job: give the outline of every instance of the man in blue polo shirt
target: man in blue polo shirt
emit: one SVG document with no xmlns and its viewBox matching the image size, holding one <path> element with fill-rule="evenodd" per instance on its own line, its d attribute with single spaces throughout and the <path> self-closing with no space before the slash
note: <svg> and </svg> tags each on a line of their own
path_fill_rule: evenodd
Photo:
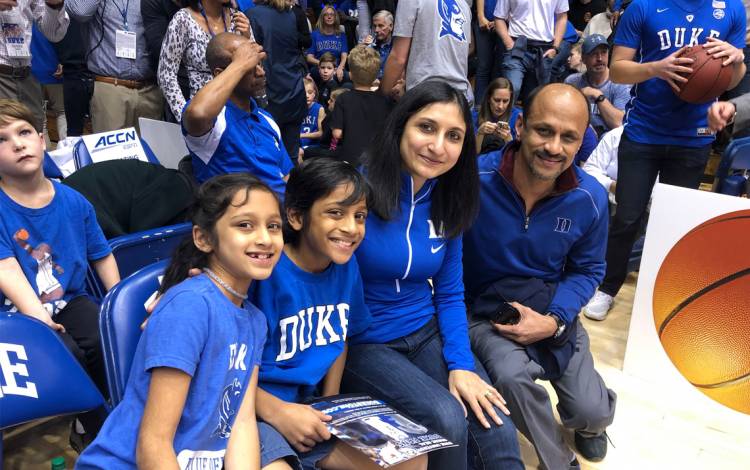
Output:
<svg viewBox="0 0 750 470">
<path fill-rule="evenodd" d="M 253 99 L 265 86 L 265 73 L 260 63 L 265 56 L 262 47 L 239 35 L 222 32 L 210 41 L 206 50 L 206 60 L 215 77 L 187 103 L 183 113 L 182 126 L 186 144 L 191 154 L 195 178 L 201 183 L 213 176 L 236 172 L 250 172 L 266 183 L 283 198 L 286 178 L 293 165 L 282 142 L 280 130 L 271 115 L 259 108 Z"/>
<path fill-rule="evenodd" d="M 746 16 L 741 0 L 651 0 L 631 2 L 617 25 L 609 78 L 616 83 L 634 84 L 632 97 L 625 109 L 624 130 L 618 151 L 618 180 L 616 190 L 617 208 L 610 229 L 606 259 L 607 268 L 604 281 L 583 312 L 587 317 L 596 320 L 604 320 L 626 276 L 629 256 L 640 229 L 657 175 L 662 183 L 697 189 L 701 180 L 714 136 L 708 125 L 707 114 L 711 101 L 701 104 L 691 104 L 679 99 L 675 92 L 686 80 L 681 74 L 691 73 L 692 59 L 680 57 L 684 47 L 705 45 L 709 54 L 722 59 L 724 66 L 733 68 L 730 89 L 738 84 L 746 72 L 743 50 L 745 44 Z"/>
</svg>

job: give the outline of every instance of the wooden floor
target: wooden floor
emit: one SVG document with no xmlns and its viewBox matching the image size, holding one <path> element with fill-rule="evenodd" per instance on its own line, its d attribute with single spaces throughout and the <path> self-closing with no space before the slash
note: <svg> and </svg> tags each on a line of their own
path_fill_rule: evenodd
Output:
<svg viewBox="0 0 750 470">
<path fill-rule="evenodd" d="M 730 436 L 701 423 L 700 411 L 692 409 L 691 404 L 683 402 L 677 397 L 626 374 L 622 370 L 637 276 L 631 274 L 615 301 L 614 307 L 605 321 L 595 322 L 582 318 L 591 339 L 591 347 L 597 368 L 607 383 L 618 395 L 617 411 L 614 424 L 607 430 L 613 443 L 605 460 L 595 465 L 579 458 L 583 469 L 671 469 L 750 470 L 750 438 L 747 434 L 743 436 Z M 71 469 L 76 455 L 67 445 L 68 427 L 66 419 L 56 419 L 25 432 L 9 436 L 5 442 L 4 468 L 8 470 L 49 470 L 51 458 L 60 455 L 65 457 Z M 538 462 L 532 446 L 520 435 L 522 454 L 527 469 L 538 469 Z M 568 433 L 568 439 L 572 447 L 572 434 Z"/>
</svg>

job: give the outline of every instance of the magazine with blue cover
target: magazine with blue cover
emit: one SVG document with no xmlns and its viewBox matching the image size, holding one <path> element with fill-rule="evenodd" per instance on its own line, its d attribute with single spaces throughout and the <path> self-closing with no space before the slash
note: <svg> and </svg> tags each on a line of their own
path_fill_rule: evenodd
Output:
<svg viewBox="0 0 750 470">
<path fill-rule="evenodd" d="M 384 469 L 434 450 L 458 446 L 442 436 L 415 422 L 398 412 L 383 401 L 363 394 L 347 394 L 316 399 L 309 403 L 312 407 L 332 417 L 332 420 L 326 423 L 331 433 L 347 444 L 361 451 Z"/>
</svg>

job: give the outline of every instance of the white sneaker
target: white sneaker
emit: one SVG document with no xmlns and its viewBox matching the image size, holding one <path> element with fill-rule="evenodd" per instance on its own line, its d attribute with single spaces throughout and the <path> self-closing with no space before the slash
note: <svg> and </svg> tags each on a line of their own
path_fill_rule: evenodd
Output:
<svg viewBox="0 0 750 470">
<path fill-rule="evenodd" d="M 601 291 L 597 290 L 592 298 L 584 308 L 583 312 L 586 317 L 593 320 L 602 321 L 607 317 L 609 311 L 612 307 L 613 301 L 613 297 Z"/>
</svg>

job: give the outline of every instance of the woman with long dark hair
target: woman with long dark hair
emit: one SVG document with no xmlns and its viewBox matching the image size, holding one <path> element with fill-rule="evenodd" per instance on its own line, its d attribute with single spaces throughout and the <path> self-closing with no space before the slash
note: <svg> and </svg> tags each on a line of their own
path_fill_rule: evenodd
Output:
<svg viewBox="0 0 750 470">
<path fill-rule="evenodd" d="M 343 379 L 343 391 L 368 393 L 386 400 L 405 412 L 418 422 L 440 433 L 459 446 L 430 454 L 430 468 L 457 470 L 469 468 L 490 469 L 522 468 L 515 428 L 508 417 L 503 398 L 488 382 L 486 373 L 470 350 L 462 278 L 462 234 L 471 224 L 478 210 L 479 186 L 474 133 L 469 105 L 463 94 L 444 82 L 427 80 L 408 91 L 401 99 L 390 115 L 379 137 L 365 157 L 364 172 L 374 191 L 366 224 L 367 235 L 356 253 L 362 277 L 366 302 L 373 320 L 368 329 L 350 339 L 350 348 Z"/>
<path fill-rule="evenodd" d="M 266 73 L 268 102 L 266 109 L 273 117 L 280 129 L 284 147 L 292 160 L 296 161 L 299 149 L 300 127 L 307 113 L 306 99 L 303 81 L 306 72 L 300 58 L 299 40 L 296 15 L 291 10 L 292 4 L 291 0 L 268 0 L 246 11 L 256 40 L 265 49 L 266 57 L 263 65 Z"/>
</svg>

